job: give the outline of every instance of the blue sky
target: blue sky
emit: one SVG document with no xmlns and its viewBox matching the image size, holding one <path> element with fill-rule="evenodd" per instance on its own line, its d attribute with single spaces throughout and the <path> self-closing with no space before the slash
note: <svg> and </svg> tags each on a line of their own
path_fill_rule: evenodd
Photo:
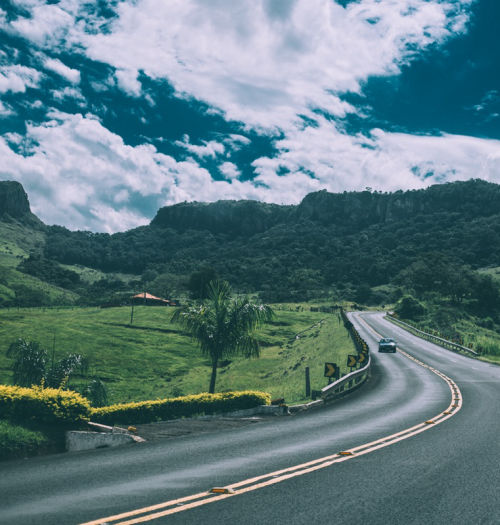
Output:
<svg viewBox="0 0 500 525">
<path fill-rule="evenodd" d="M 3 0 L 0 13 L 0 180 L 19 180 L 27 190 L 34 212 L 47 223 L 97 231 L 120 231 L 149 222 L 159 207 L 186 200 L 251 199 L 281 203 L 298 203 L 307 193 L 325 188 L 330 191 L 361 190 L 368 187 L 381 191 L 425 187 L 431 183 L 480 178 L 500 183 L 500 49 L 496 36 L 496 23 L 500 18 L 500 3 L 496 0 L 123 0 L 89 2 L 80 0 Z"/>
</svg>

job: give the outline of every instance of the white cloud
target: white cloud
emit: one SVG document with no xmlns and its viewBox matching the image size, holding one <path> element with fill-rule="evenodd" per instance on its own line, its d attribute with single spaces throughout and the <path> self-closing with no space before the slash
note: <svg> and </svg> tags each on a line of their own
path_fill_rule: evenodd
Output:
<svg viewBox="0 0 500 525">
<path fill-rule="evenodd" d="M 334 121 L 358 110 L 340 98 L 342 92 L 362 92 L 363 82 L 373 75 L 398 74 L 400 67 L 428 47 L 464 31 L 470 0 L 361 0 L 344 7 L 331 0 L 270 1 L 266 0 L 126 0 L 117 4 L 117 17 L 101 32 L 98 20 L 84 14 L 90 4 L 76 0 L 63 0 L 56 5 L 37 0 L 25 0 L 22 4 L 30 10 L 32 16 L 12 22 L 9 29 L 39 45 L 75 50 L 115 68 L 115 74 L 93 88 L 110 89 L 116 85 L 131 96 L 148 98 L 139 77 L 168 80 L 181 98 L 205 101 L 211 110 L 254 130 L 275 136 L 276 158 L 263 157 L 252 163 L 257 176 L 254 181 L 239 181 L 239 167 L 228 161 L 232 151 L 251 146 L 248 138 L 235 134 L 193 144 L 187 136 L 176 144 L 192 155 L 182 163 L 146 144 L 130 147 L 93 117 L 52 113 L 52 122 L 28 126 L 27 137 L 19 137 L 19 144 L 31 149 L 26 157 L 11 150 L 6 140 L 16 141 L 16 136 L 0 138 L 0 178 L 16 178 L 25 184 L 36 210 L 44 220 L 80 228 L 115 230 L 134 226 L 147 220 L 133 204 L 142 197 L 157 198 L 159 205 L 188 200 L 212 201 L 222 198 L 244 198 L 283 203 L 298 203 L 308 192 L 326 188 L 331 191 L 358 190 L 368 186 L 382 190 L 423 187 L 434 182 L 479 177 L 500 183 L 500 142 L 454 135 L 422 136 L 373 130 L 368 136 L 345 134 Z M 0 70 L 0 91 L 22 91 L 39 82 L 40 74 L 31 68 Z M 216 159 L 227 180 L 215 181 L 207 170 L 201 168 L 195 159 Z M 78 73 L 61 63 L 53 65 L 59 73 L 76 83 Z M 69 86 L 53 96 L 79 98 Z M 315 120 L 316 126 L 305 126 L 302 115 Z"/>
<path fill-rule="evenodd" d="M 20 65 L 4 65 L 0 67 L 0 93 L 11 92 L 17 93 L 20 92 L 25 92 L 27 87 L 36 87 L 41 77 L 41 73 L 32 68 Z"/>
<path fill-rule="evenodd" d="M 135 96 L 139 96 L 141 93 L 141 84 L 137 77 L 138 77 L 138 72 L 132 69 L 118 69 L 115 74 L 118 84 L 118 86 L 129 94 Z"/>
<path fill-rule="evenodd" d="M 177 141 L 174 143 L 178 146 L 183 148 L 192 154 L 200 158 L 205 157 L 210 157 L 215 158 L 216 156 L 224 154 L 225 149 L 224 145 L 216 141 L 202 141 L 203 145 L 198 145 L 192 144 L 188 141 L 190 140 L 189 136 L 185 135 L 182 141 Z"/>
<path fill-rule="evenodd" d="M 49 223 L 63 224 L 70 227 L 108 231 L 136 226 L 149 220 L 130 205 L 126 208 L 116 205 L 126 201 L 124 190 L 137 199 L 147 196 L 157 195 L 159 199 L 177 201 L 175 196 L 177 191 L 175 181 L 181 169 L 173 158 L 160 154 L 151 145 L 127 146 L 120 137 L 103 127 L 95 117 L 52 112 L 52 120 L 41 125 L 28 124 L 27 137 L 6 136 L 0 137 L 0 155 L 2 162 L 0 169 L 0 179 L 16 179 L 23 183 L 30 196 L 35 213 Z M 31 151 L 18 154 L 9 147 L 8 141 L 18 143 L 27 140 L 31 143 Z M 193 163 L 189 165 L 191 173 L 202 170 Z M 206 171 L 203 177 L 211 179 Z M 133 202 L 130 196 L 128 204 Z"/>
<path fill-rule="evenodd" d="M 66 34 L 74 25 L 74 14 L 78 7 L 78 2 L 64 1 L 64 0 L 57 5 L 34 0 L 26 2 L 15 2 L 30 10 L 30 17 L 21 17 L 11 22 L 9 26 L 9 29 L 39 45 L 45 45 L 58 44 L 64 38 Z"/>
<path fill-rule="evenodd" d="M 78 103 L 82 107 L 86 105 L 86 100 L 82 93 L 79 89 L 72 87 L 66 86 L 65 88 L 57 90 L 53 90 L 52 93 L 53 97 L 58 100 L 72 99 Z"/>
<path fill-rule="evenodd" d="M 332 123 L 324 119 L 318 119 L 318 128 L 309 127 L 295 132 L 275 144 L 281 150 L 275 158 L 262 158 L 255 161 L 254 166 L 259 175 L 254 182 L 264 184 L 272 194 L 281 195 L 285 202 L 298 202 L 308 190 L 325 188 L 330 191 L 361 190 L 368 186 L 378 190 L 396 190 L 402 188 L 419 188 L 438 182 L 469 179 L 478 177 L 500 184 L 500 141 L 446 134 L 439 136 L 422 136 L 399 133 L 388 133 L 381 130 L 374 130 L 369 138 L 362 135 L 352 136 L 339 132 Z M 301 181 L 288 189 L 286 181 L 292 176 Z M 290 172 L 286 177 L 276 175 L 282 168 Z"/>
<path fill-rule="evenodd" d="M 246 146 L 250 144 L 251 144 L 251 140 L 246 137 L 242 135 L 236 134 L 229 134 L 224 140 L 225 143 L 229 145 L 231 149 L 236 150 L 241 149 L 242 146 Z"/>
<path fill-rule="evenodd" d="M 325 188 L 331 191 L 358 190 L 369 186 L 383 190 L 423 187 L 442 179 L 459 180 L 477 177 L 500 183 L 500 141 L 450 135 L 435 137 L 390 133 L 377 130 L 369 137 L 343 135 L 327 119 L 319 119 L 317 128 L 304 128 L 277 143 L 280 150 L 276 158 L 262 158 L 254 163 L 259 176 L 253 181 L 238 181 L 238 168 L 228 161 L 219 167 L 229 180 L 216 180 L 192 159 L 181 162 L 159 152 L 151 145 L 127 146 L 119 136 L 109 131 L 92 115 L 70 115 L 53 111 L 49 122 L 39 125 L 29 124 L 26 136 L 11 134 L 0 137 L 0 179 L 12 179 L 21 181 L 28 192 L 34 211 L 47 223 L 63 224 L 72 228 L 111 231 L 122 230 L 149 222 L 136 205 L 143 198 L 155 198 L 158 206 L 189 200 L 250 199 L 282 203 L 297 203 L 309 192 Z M 284 177 L 276 174 L 284 167 L 290 172 Z M 16 145 L 17 154 L 8 144 Z"/>
<path fill-rule="evenodd" d="M 112 65 L 133 84 L 133 89 L 125 82 L 121 83 L 126 91 L 136 94 L 139 87 L 136 83 L 139 70 L 152 78 L 169 79 L 179 93 L 203 100 L 225 112 L 227 118 L 244 122 L 248 126 L 270 130 L 287 129 L 297 121 L 297 114 L 310 114 L 310 108 L 320 108 L 340 118 L 355 109 L 338 98 L 337 93 L 360 90 L 360 82 L 371 76 L 397 73 L 399 66 L 415 53 L 463 28 L 465 16 L 460 8 L 469 4 L 470 0 L 456 2 L 417 0 L 364 0 L 350 4 L 345 9 L 331 0 L 311 0 L 281 3 L 280 9 L 272 8 L 267 0 L 215 1 L 208 3 L 202 0 L 139 0 L 120 3 L 117 9 L 118 16 L 106 33 L 81 34 L 79 38 L 89 57 Z"/>
<path fill-rule="evenodd" d="M 5 117 L 10 116 L 15 113 L 12 107 L 11 106 L 0 101 L 0 117 Z"/>
<path fill-rule="evenodd" d="M 44 62 L 44 66 L 45 68 L 54 72 L 63 77 L 70 82 L 77 85 L 80 81 L 80 72 L 67 66 L 62 62 L 58 59 L 47 58 Z"/>
<path fill-rule="evenodd" d="M 238 169 L 237 165 L 231 162 L 224 162 L 219 166 L 219 170 L 226 178 L 230 180 L 238 178 L 241 174 L 240 170 Z"/>
</svg>

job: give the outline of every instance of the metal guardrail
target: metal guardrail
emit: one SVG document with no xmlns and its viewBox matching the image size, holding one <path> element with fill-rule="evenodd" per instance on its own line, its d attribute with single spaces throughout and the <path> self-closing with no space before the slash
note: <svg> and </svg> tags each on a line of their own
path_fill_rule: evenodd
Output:
<svg viewBox="0 0 500 525">
<path fill-rule="evenodd" d="M 364 367 L 349 373 L 321 389 L 321 397 L 325 400 L 331 399 L 360 385 L 369 375 L 371 364 L 371 357 L 369 354 L 367 363 Z"/>
<path fill-rule="evenodd" d="M 454 351 L 464 351 L 472 354 L 476 356 L 480 355 L 479 353 L 471 349 L 459 344 L 447 340 L 421 330 L 390 315 L 386 314 L 386 318 L 391 321 L 397 324 L 402 325 L 407 328 L 414 333 L 425 339 L 427 339 L 437 343 L 439 345 Z"/>
</svg>

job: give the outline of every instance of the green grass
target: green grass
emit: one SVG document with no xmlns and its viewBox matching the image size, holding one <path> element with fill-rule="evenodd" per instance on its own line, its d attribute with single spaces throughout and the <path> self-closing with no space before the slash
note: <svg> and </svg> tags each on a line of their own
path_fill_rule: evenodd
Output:
<svg viewBox="0 0 500 525">
<path fill-rule="evenodd" d="M 80 265 L 70 265 L 60 264 L 64 268 L 70 270 L 78 274 L 83 282 L 88 284 L 92 284 L 102 279 L 119 279 L 125 282 L 129 282 L 130 280 L 137 279 L 137 277 L 131 274 L 117 273 L 106 273 L 99 270 L 87 267 Z"/>
<path fill-rule="evenodd" d="M 0 383 L 11 383 L 11 360 L 5 356 L 8 345 L 18 337 L 38 341 L 51 353 L 55 336 L 56 359 L 69 352 L 82 353 L 90 358 L 92 372 L 100 376 L 108 387 L 110 402 L 120 402 L 144 400 L 191 394 L 207 391 L 210 375 L 209 363 L 199 352 L 194 341 L 180 331 L 178 326 L 171 324 L 172 308 L 135 307 L 134 324 L 130 326 L 130 308 L 126 307 L 104 309 L 86 308 L 44 309 L 0 309 Z M 319 389 L 328 383 L 323 376 L 324 362 L 329 361 L 345 365 L 347 355 L 355 349 L 346 331 L 336 315 L 307 311 L 305 306 L 290 305 L 291 310 L 277 310 L 275 320 L 260 330 L 258 336 L 261 343 L 261 358 L 248 360 L 238 357 L 219 369 L 216 391 L 252 389 L 268 391 L 274 397 L 284 397 L 288 403 L 304 400 L 305 367 L 310 366 L 312 389 Z M 82 379 L 76 378 L 74 385 L 82 384 Z"/>
<path fill-rule="evenodd" d="M 467 347 L 472 346 L 472 349 L 481 353 L 479 359 L 490 362 L 500 364 L 500 342 L 499 321 L 488 317 L 481 317 L 469 314 L 463 307 L 446 302 L 439 303 L 428 301 L 422 301 L 428 311 L 423 318 L 417 321 L 409 319 L 409 323 L 425 331 L 436 331 L 444 338 L 450 340 L 463 340 L 463 344 Z"/>
<path fill-rule="evenodd" d="M 74 302 L 79 297 L 75 293 L 56 286 L 52 285 L 37 278 L 20 272 L 13 268 L 6 266 L 2 266 L 2 261 L 0 257 L 0 272 L 3 278 L 0 282 L 0 298 L 7 300 L 14 299 L 16 286 L 23 286 L 35 290 L 41 290 L 52 302 L 70 304 Z"/>
<path fill-rule="evenodd" d="M 41 231 L 28 227 L 16 222 L 0 222 L 0 302 L 12 300 L 15 296 L 16 286 L 23 286 L 35 290 L 40 290 L 54 302 L 72 303 L 78 297 L 74 293 L 52 285 L 16 270 L 19 263 L 24 259 L 28 257 L 30 252 L 40 252 L 45 242 L 45 234 Z"/>
<path fill-rule="evenodd" d="M 11 423 L 7 421 L 0 420 L 0 459 L 6 459 L 35 454 L 39 448 L 48 444 L 49 440 L 42 432 L 31 430 L 25 428 Z"/>
</svg>

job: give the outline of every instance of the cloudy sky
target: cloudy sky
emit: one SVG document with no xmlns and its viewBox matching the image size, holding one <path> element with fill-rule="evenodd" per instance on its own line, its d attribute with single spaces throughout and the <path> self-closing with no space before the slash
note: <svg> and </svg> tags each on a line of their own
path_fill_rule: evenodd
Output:
<svg viewBox="0 0 500 525">
<path fill-rule="evenodd" d="M 149 222 L 159 207 L 177 202 L 245 198 L 280 203 L 297 203 L 309 192 L 325 188 L 332 192 L 370 188 L 383 191 L 424 187 L 437 182 L 481 178 L 500 183 L 500 49 L 497 36 L 500 5 L 496 0 L 97 0 L 2 0 L 0 7 L 0 180 L 19 180 L 28 192 L 33 211 L 47 223 L 97 231 L 120 231 Z"/>
</svg>

